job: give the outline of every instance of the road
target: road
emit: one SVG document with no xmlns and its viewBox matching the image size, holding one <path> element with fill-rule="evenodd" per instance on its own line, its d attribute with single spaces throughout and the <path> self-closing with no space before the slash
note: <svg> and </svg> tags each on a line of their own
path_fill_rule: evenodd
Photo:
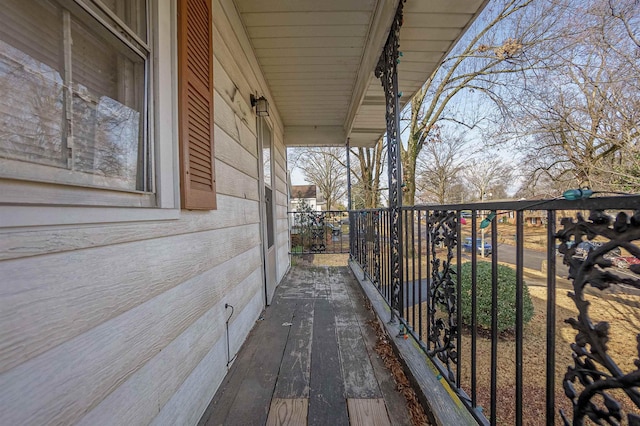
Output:
<svg viewBox="0 0 640 426">
<path fill-rule="evenodd" d="M 523 252 L 524 258 L 523 266 L 526 268 L 538 271 L 542 271 L 542 263 L 547 259 L 546 252 L 543 252 L 524 248 Z M 516 247 L 512 245 L 502 243 L 498 245 L 497 252 L 499 261 L 515 265 L 516 263 Z M 566 278 L 568 275 L 568 267 L 562 263 L 562 256 L 555 256 L 556 264 L 556 275 Z"/>
<path fill-rule="evenodd" d="M 546 253 L 524 248 L 524 267 L 530 269 L 537 271 L 542 271 L 542 263 L 546 258 Z M 499 261 L 515 265 L 516 261 L 516 251 L 515 247 L 507 244 L 498 244 L 498 255 Z M 562 263 L 562 256 L 556 256 L 556 276 L 563 278 L 568 278 L 568 266 Z M 630 271 L 616 268 L 610 268 L 609 271 L 620 278 L 634 279 L 638 279 L 638 275 L 631 273 Z"/>
</svg>

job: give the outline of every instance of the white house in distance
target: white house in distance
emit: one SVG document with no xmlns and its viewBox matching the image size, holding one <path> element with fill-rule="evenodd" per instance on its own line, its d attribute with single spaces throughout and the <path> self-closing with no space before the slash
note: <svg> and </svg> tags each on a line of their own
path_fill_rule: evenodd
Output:
<svg viewBox="0 0 640 426">
<path fill-rule="evenodd" d="M 372 146 L 385 131 L 385 97 L 374 72 L 400 0 L 3 0 L 0 15 L 0 341 L 0 424 L 196 425 L 226 374 L 232 356 L 237 352 L 289 268 L 286 146 L 315 145 Z M 487 0 L 408 0 L 399 42 L 404 54 L 399 69 L 400 106 L 405 105 L 484 6 Z M 231 313 L 228 338 L 224 326 Z"/>
<path fill-rule="evenodd" d="M 292 185 L 291 188 L 291 199 L 290 197 L 291 211 L 294 212 L 299 211 L 301 204 L 306 204 L 312 211 L 322 211 L 322 207 L 325 203 L 320 194 L 318 193 L 316 185 Z"/>
</svg>

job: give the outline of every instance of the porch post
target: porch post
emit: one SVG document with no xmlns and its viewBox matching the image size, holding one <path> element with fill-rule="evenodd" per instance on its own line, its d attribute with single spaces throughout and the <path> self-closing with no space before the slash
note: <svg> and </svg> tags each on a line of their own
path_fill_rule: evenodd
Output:
<svg viewBox="0 0 640 426">
<path fill-rule="evenodd" d="M 389 190 L 390 238 L 390 266 L 392 290 L 391 301 L 391 317 L 390 322 L 394 322 L 396 317 L 402 317 L 404 313 L 403 300 L 403 289 L 401 265 L 402 261 L 402 219 L 401 215 L 402 199 L 402 189 L 400 147 L 400 118 L 397 67 L 399 60 L 399 33 L 402 22 L 404 0 L 400 0 L 396 14 L 387 40 L 375 71 L 376 77 L 380 78 L 385 93 L 386 109 L 386 123 L 388 166 Z"/>
<path fill-rule="evenodd" d="M 350 138 L 347 138 L 346 147 L 346 154 L 347 176 L 347 192 L 348 202 L 347 206 L 349 218 L 349 253 L 350 259 L 354 259 L 353 252 L 353 238 L 354 224 L 352 220 L 352 212 L 351 181 L 350 155 Z"/>
</svg>

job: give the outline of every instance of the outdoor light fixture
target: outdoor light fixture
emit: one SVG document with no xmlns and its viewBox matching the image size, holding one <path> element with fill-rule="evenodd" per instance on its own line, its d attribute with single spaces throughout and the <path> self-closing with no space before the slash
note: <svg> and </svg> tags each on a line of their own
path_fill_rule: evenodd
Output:
<svg viewBox="0 0 640 426">
<path fill-rule="evenodd" d="M 251 106 L 256 108 L 256 112 L 257 116 L 269 116 L 269 104 L 267 100 L 264 96 L 257 98 L 252 94 L 250 96 Z"/>
</svg>

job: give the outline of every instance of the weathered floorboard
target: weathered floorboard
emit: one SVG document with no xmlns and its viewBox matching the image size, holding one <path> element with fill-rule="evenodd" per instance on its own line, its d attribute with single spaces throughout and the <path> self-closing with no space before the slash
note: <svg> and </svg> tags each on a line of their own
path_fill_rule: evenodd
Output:
<svg viewBox="0 0 640 426">
<path fill-rule="evenodd" d="M 311 346 L 313 330 L 314 303 L 310 300 L 297 306 L 292 322 L 291 330 L 290 330 L 287 343 L 280 367 L 280 371 L 274 394 L 274 398 L 290 399 L 309 398 L 309 388 L 311 357 Z"/>
<path fill-rule="evenodd" d="M 347 404 L 349 413 L 350 423 L 351 426 L 390 426 L 390 423 L 385 404 L 383 399 L 348 399 Z"/>
<path fill-rule="evenodd" d="M 379 355 L 375 352 L 375 347 L 377 343 L 377 337 L 373 330 L 367 323 L 369 321 L 378 321 L 374 313 L 365 306 L 366 297 L 362 291 L 356 283 L 352 273 L 345 269 L 340 271 L 341 274 L 345 280 L 350 280 L 350 285 L 345 286 L 349 295 L 354 311 L 358 316 L 360 325 L 362 332 L 363 341 L 367 349 L 369 356 L 379 387 L 382 396 L 384 400 L 390 420 L 392 425 L 405 426 L 411 425 L 411 420 L 406 409 L 406 401 L 401 393 L 396 390 L 396 384 L 394 379 L 390 374 Z"/>
<path fill-rule="evenodd" d="M 338 352 L 338 346 L 335 331 L 335 319 L 333 310 L 328 300 L 316 299 L 313 333 L 312 359 L 311 363 L 310 396 L 308 422 L 309 426 L 340 425 L 349 425 L 348 416 L 344 391 L 344 386 Z"/>
<path fill-rule="evenodd" d="M 304 398 L 292 399 L 282 399 L 274 398 L 272 401 L 267 422 L 267 426 L 294 426 L 305 425 L 307 421 L 308 405 L 308 399 Z"/>
<path fill-rule="evenodd" d="M 258 424 L 265 424 L 269 408 L 278 375 L 280 365 L 290 329 L 282 324 L 292 322 L 295 309 L 295 301 L 281 299 L 272 304 L 272 309 L 268 310 L 263 322 L 258 324 L 255 330 L 257 338 L 248 340 L 243 348 L 244 354 L 249 353 L 250 355 L 236 361 L 240 369 L 239 374 L 231 375 L 231 380 L 247 383 L 243 386 L 238 386 L 234 383 L 226 387 L 230 390 L 221 394 L 219 401 L 213 400 L 217 409 L 210 414 L 210 421 L 205 424 L 241 425 Z"/>
<path fill-rule="evenodd" d="M 375 317 L 364 305 L 363 295 L 350 271 L 346 268 L 310 267 L 293 267 L 275 293 L 273 305 L 265 309 L 264 322 L 258 322 L 200 423 L 209 425 L 246 424 L 342 425 L 361 424 L 406 425 L 410 423 L 403 397 L 394 388 L 393 379 L 374 350 L 376 335 L 366 321 Z"/>
<path fill-rule="evenodd" d="M 329 280 L 331 288 L 331 301 L 335 313 L 336 329 L 342 372 L 344 380 L 346 398 L 380 398 L 381 396 L 377 381 L 362 336 L 362 332 L 345 285 L 345 277 L 338 274 L 336 269 Z"/>
</svg>

